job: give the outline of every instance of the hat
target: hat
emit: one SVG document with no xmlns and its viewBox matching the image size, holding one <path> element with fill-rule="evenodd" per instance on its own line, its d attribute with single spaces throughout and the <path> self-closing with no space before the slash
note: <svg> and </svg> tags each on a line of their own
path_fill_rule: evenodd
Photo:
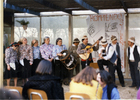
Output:
<svg viewBox="0 0 140 100">
<path fill-rule="evenodd" d="M 16 42 L 14 42 L 10 44 L 9 47 L 14 46 L 12 45 L 17 46 L 18 46 L 20 45 Z"/>
<path fill-rule="evenodd" d="M 101 45 L 106 45 L 107 43 L 107 41 L 104 37 L 101 41 Z"/>
<path fill-rule="evenodd" d="M 75 38 L 73 42 L 74 43 L 79 43 L 80 42 L 78 38 Z"/>
<path fill-rule="evenodd" d="M 85 34 L 82 38 L 83 41 L 85 39 L 88 38 Z"/>
<path fill-rule="evenodd" d="M 135 43 L 135 37 L 132 37 L 127 40 L 133 43 Z"/>
<path fill-rule="evenodd" d="M 113 36 L 111 36 L 111 41 L 113 41 L 117 40 L 116 36 L 111 35 Z"/>
</svg>

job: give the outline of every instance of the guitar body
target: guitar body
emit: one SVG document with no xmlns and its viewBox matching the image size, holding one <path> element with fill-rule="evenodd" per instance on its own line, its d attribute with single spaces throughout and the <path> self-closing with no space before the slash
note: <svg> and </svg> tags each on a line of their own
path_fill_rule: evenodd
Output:
<svg viewBox="0 0 140 100">
<path fill-rule="evenodd" d="M 79 54 L 80 57 L 84 60 L 88 59 L 90 54 L 91 53 L 85 53 L 83 54 Z"/>
<path fill-rule="evenodd" d="M 97 42 L 97 41 L 91 46 L 86 46 L 86 48 L 81 50 L 86 50 L 86 51 L 90 49 L 92 51 L 89 53 L 79 54 L 80 57 L 84 60 L 88 59 L 91 52 L 92 53 L 93 52 L 93 48 Z M 98 40 L 100 41 L 103 37 L 101 36 Z"/>
<path fill-rule="evenodd" d="M 89 50 L 90 48 L 91 52 L 89 53 L 93 52 L 93 48 L 90 46 L 85 46 L 87 47 L 83 50 Z"/>
<path fill-rule="evenodd" d="M 90 53 L 79 54 L 80 57 L 84 60 L 88 59 L 90 54 L 91 53 L 93 52 L 93 48 L 90 46 L 86 46 L 86 48 L 81 50 L 89 50 L 90 48 L 91 52 Z"/>
</svg>

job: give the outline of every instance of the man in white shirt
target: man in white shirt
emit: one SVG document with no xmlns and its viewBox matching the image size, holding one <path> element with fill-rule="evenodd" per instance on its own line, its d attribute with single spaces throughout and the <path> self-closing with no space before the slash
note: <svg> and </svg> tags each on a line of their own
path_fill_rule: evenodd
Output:
<svg viewBox="0 0 140 100">
<path fill-rule="evenodd" d="M 102 39 L 101 42 L 102 48 L 99 49 L 99 56 L 100 58 L 97 62 L 100 70 L 104 70 L 104 69 L 103 65 L 107 65 L 107 66 L 109 69 L 109 73 L 110 73 L 112 77 L 114 82 L 115 82 L 115 65 L 117 62 L 117 57 L 114 49 L 112 45 L 107 43 L 107 40 L 106 39 Z"/>
<path fill-rule="evenodd" d="M 138 63 L 140 60 L 140 47 L 136 45 L 135 44 L 135 38 L 134 37 L 130 37 L 132 38 L 128 39 L 128 45 L 129 45 L 128 49 L 127 53 L 128 51 L 128 58 L 129 62 L 130 72 L 132 80 L 132 85 L 128 87 L 136 87 L 138 90 L 140 85 L 140 80 L 138 67 Z"/>
<path fill-rule="evenodd" d="M 118 41 L 117 43 L 117 39 L 116 36 L 111 36 L 111 41 L 112 41 L 111 45 L 114 47 L 116 55 L 117 55 L 117 65 L 115 69 L 117 70 L 117 72 L 119 79 L 120 82 L 122 87 L 125 87 L 124 81 L 124 77 L 121 70 L 121 61 L 120 57 L 121 59 L 120 54 L 120 47 Z"/>
</svg>

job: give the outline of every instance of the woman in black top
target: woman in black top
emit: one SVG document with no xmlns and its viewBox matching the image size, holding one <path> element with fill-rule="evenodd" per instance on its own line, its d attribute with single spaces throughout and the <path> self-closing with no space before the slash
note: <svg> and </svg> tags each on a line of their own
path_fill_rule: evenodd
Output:
<svg viewBox="0 0 140 100">
<path fill-rule="evenodd" d="M 42 60 L 39 64 L 36 70 L 36 75 L 29 78 L 29 81 L 25 83 L 24 87 L 23 88 L 22 94 L 25 99 L 28 99 L 28 95 L 27 92 L 29 88 L 41 90 L 44 90 L 46 92 L 48 99 L 64 99 L 64 95 L 62 85 L 60 82 L 60 78 L 51 75 L 52 69 L 52 63 L 50 61 Z"/>
</svg>

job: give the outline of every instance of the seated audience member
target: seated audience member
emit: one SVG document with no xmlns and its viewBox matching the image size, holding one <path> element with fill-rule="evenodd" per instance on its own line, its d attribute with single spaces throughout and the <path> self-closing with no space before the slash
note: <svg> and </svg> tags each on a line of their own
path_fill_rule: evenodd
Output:
<svg viewBox="0 0 140 100">
<path fill-rule="evenodd" d="M 79 93 L 85 93 L 89 95 L 90 99 L 101 99 L 102 95 L 102 89 L 98 82 L 96 80 L 96 75 L 97 77 L 95 69 L 89 66 L 86 67 L 79 73 L 74 77 L 73 77 L 71 82 L 70 85 L 70 92 Z"/>
<path fill-rule="evenodd" d="M 6 89 L 2 88 L 1 90 L 0 88 L 0 100 L 22 100 L 22 97 L 17 93 L 12 92 Z"/>
<path fill-rule="evenodd" d="M 113 81 L 111 76 L 109 72 L 108 74 L 108 72 L 104 70 L 100 70 L 100 71 L 97 75 L 97 80 L 102 87 L 103 89 L 102 99 L 120 99 L 119 93 L 115 85 L 114 83 L 113 85 Z"/>
<path fill-rule="evenodd" d="M 29 88 L 41 90 L 44 90 L 46 92 L 48 99 L 64 99 L 64 96 L 63 89 L 60 82 L 60 78 L 51 75 L 52 69 L 52 64 L 51 62 L 46 60 L 42 60 L 39 64 L 36 70 L 36 75 L 29 78 L 29 81 L 25 83 L 24 87 L 23 88 L 22 94 L 25 99 L 28 99 L 28 95 L 27 92 Z"/>
</svg>

